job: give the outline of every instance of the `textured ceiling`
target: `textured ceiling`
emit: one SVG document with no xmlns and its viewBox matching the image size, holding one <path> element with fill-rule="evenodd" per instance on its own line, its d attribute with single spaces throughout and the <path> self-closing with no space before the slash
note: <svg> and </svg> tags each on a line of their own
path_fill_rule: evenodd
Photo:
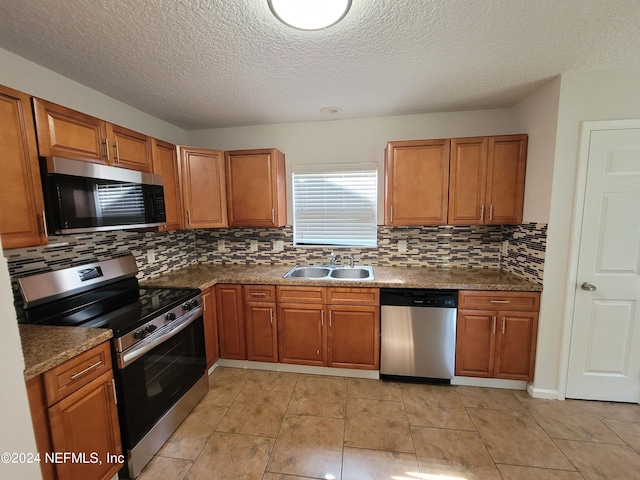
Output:
<svg viewBox="0 0 640 480">
<path fill-rule="evenodd" d="M 517 102 L 553 76 L 571 71 L 602 70 L 640 66 L 640 0 L 353 0 L 352 10 L 342 22 L 324 31 L 306 32 L 288 28 L 274 18 L 264 0 L 0 0 L 0 46 L 32 61 L 185 129 L 317 120 L 329 118 L 319 112 L 322 107 L 335 106 L 343 110 L 331 119 L 505 107 Z"/>
</svg>

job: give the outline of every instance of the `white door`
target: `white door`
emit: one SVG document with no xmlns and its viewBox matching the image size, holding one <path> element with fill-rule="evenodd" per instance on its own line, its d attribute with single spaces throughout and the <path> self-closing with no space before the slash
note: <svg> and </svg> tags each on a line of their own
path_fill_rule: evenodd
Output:
<svg viewBox="0 0 640 480">
<path fill-rule="evenodd" d="M 624 128 L 608 130 L 585 130 L 591 136 L 583 141 L 583 148 L 588 144 L 586 183 L 577 273 L 577 279 L 569 360 L 566 397 L 572 398 L 640 403 L 640 126 L 637 128 Z"/>
</svg>

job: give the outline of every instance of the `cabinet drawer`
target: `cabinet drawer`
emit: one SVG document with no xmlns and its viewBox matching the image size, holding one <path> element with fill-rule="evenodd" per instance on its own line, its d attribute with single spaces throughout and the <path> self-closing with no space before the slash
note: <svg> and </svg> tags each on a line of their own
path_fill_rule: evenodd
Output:
<svg viewBox="0 0 640 480">
<path fill-rule="evenodd" d="M 244 298 L 245 302 L 275 302 L 276 297 L 275 294 L 275 286 L 267 285 L 243 285 Z"/>
<path fill-rule="evenodd" d="M 281 303 L 307 303 L 322 304 L 326 303 L 326 288 L 322 287 L 278 286 L 276 289 L 277 297 L 277 301 Z"/>
<path fill-rule="evenodd" d="M 77 356 L 46 372 L 43 375 L 47 405 L 50 406 L 86 385 L 91 381 L 103 374 L 110 372 L 112 368 L 109 342 L 105 342 L 100 345 L 82 353 Z"/>
<path fill-rule="evenodd" d="M 329 304 L 348 305 L 379 305 L 379 289 L 375 288 L 350 288 L 330 287 L 327 290 Z"/>
<path fill-rule="evenodd" d="M 507 292 L 485 291 L 460 291 L 458 309 L 483 309 L 529 311 L 539 311 L 540 292 Z"/>
</svg>

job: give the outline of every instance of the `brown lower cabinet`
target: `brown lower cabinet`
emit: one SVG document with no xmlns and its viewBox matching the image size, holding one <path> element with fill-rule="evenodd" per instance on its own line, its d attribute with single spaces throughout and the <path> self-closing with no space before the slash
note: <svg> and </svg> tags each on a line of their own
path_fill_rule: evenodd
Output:
<svg viewBox="0 0 640 480">
<path fill-rule="evenodd" d="M 74 479 L 99 480 L 110 480 L 123 466 L 117 461 L 122 451 L 109 342 L 95 347 L 27 382 L 27 390 L 38 450 L 41 455 L 41 470 L 44 480 L 70 480 Z M 53 453 L 68 452 L 85 455 L 86 462 L 62 461 L 55 463 L 45 461 L 45 456 Z M 97 462 L 92 462 L 92 454 L 97 456 Z"/>
<path fill-rule="evenodd" d="M 206 354 L 207 368 L 209 368 L 217 361 L 219 357 L 217 317 L 215 309 L 215 296 L 214 287 L 202 291 L 204 313 L 203 311 L 204 329 Z"/>
<path fill-rule="evenodd" d="M 239 360 L 246 360 L 245 323 L 243 309 L 242 285 L 230 284 L 219 284 L 215 286 L 216 309 L 219 343 L 219 358 Z"/>
<path fill-rule="evenodd" d="M 371 369 L 379 369 L 379 290 L 366 288 L 285 287 L 277 287 L 279 329 L 278 327 L 279 361 L 285 363 L 350 368 Z M 285 303 L 281 299 L 295 299 L 297 303 Z"/>
<path fill-rule="evenodd" d="M 539 302 L 540 294 L 536 292 L 505 292 L 461 291 L 459 295 L 456 347 L 456 376 L 467 376 L 531 381 L 533 379 L 537 336 Z"/>
<path fill-rule="evenodd" d="M 243 285 L 244 307 L 246 334 L 247 360 L 278 363 L 277 326 L 278 326 L 274 286 L 250 285 Z"/>
</svg>

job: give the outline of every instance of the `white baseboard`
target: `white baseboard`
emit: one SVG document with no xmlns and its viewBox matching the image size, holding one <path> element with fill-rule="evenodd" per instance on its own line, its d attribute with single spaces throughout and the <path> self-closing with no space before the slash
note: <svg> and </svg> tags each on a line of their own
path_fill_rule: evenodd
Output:
<svg viewBox="0 0 640 480">
<path fill-rule="evenodd" d="M 356 378 L 375 379 L 379 379 L 379 371 L 323 367 L 289 364 L 276 363 L 241 360 L 219 359 L 209 370 L 210 374 L 217 366 L 272 371 L 296 373 L 311 374 L 331 376 L 339 376 Z"/>
<path fill-rule="evenodd" d="M 534 398 L 559 400 L 559 394 L 558 390 L 546 389 L 537 388 L 531 383 L 527 388 L 529 395 Z"/>
<path fill-rule="evenodd" d="M 454 385 L 484 387 L 495 388 L 519 390 L 527 390 L 527 382 L 525 381 L 510 380 L 486 378 L 470 377 L 454 377 L 451 381 L 452 386 Z"/>
</svg>

